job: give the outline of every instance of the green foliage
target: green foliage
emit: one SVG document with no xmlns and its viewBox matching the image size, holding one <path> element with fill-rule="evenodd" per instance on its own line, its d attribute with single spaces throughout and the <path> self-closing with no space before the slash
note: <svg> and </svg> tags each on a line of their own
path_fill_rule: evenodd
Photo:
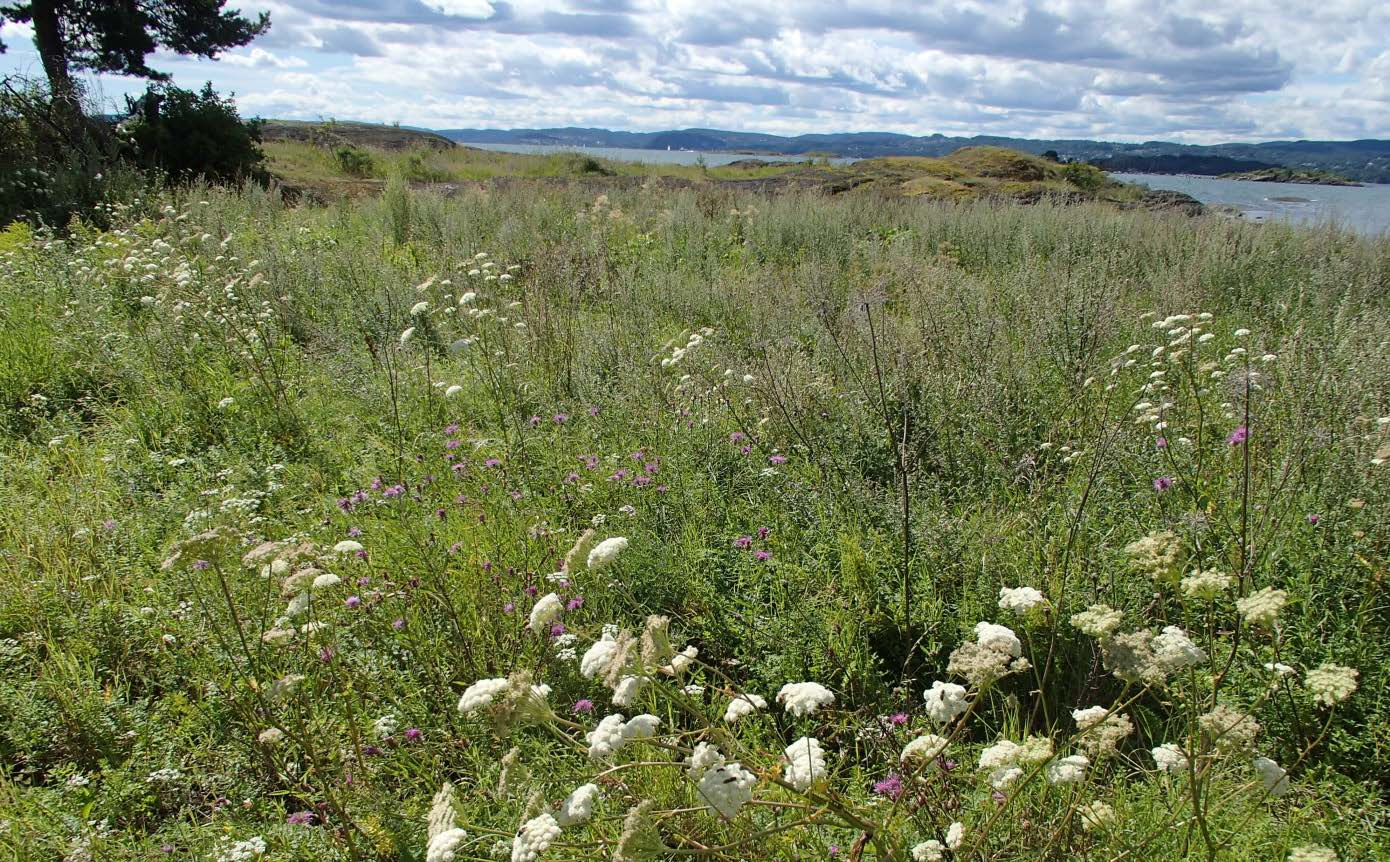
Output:
<svg viewBox="0 0 1390 862">
<path fill-rule="evenodd" d="M 582 734 L 616 706 L 528 616 L 539 594 L 584 599 L 560 616 L 581 654 L 608 623 L 638 631 L 649 614 L 669 615 L 674 646 L 698 646 L 698 662 L 679 681 L 659 672 L 626 713 L 660 716 L 663 742 L 684 749 L 708 740 L 759 771 L 758 800 L 729 823 L 709 815 L 676 751 L 648 746 L 601 779 L 600 817 L 567 830 L 547 858 L 609 858 L 630 805 L 656 802 L 659 841 L 724 859 L 799 860 L 861 845 L 860 858 L 887 862 L 959 819 L 969 839 L 958 858 L 1209 858 L 1284 860 L 1294 845 L 1325 843 L 1350 860 L 1384 857 L 1387 690 L 1387 447 L 1386 240 L 1108 209 L 612 188 L 602 197 L 574 182 L 418 193 L 394 170 L 381 198 L 291 209 L 263 189 L 178 188 L 138 206 L 110 206 L 111 230 L 0 232 L 0 671 L 0 837 L 36 857 L 148 858 L 166 844 L 199 859 L 258 835 L 273 859 L 424 858 L 426 809 L 443 780 L 455 782 L 468 859 L 505 855 L 535 791 L 547 809 L 595 772 Z M 974 711 L 951 732 L 954 769 L 931 772 L 895 806 L 871 794 L 927 720 L 921 696 L 982 619 L 1013 626 L 1033 667 L 971 691 Z M 997 739 L 1046 734 L 1063 754 L 1078 738 L 1070 709 L 1119 703 L 1136 728 L 1079 786 L 1023 780 L 997 805 L 977 759 Z M 1125 687 L 1069 616 L 1101 601 L 1124 612 L 1124 631 L 1179 624 L 1215 659 L 1157 688 Z M 1275 800 L 1253 788 L 1249 756 L 1215 758 L 1202 778 L 1156 775 L 1150 747 L 1204 744 L 1187 731 L 1212 699 L 1251 710 L 1263 726 L 1258 749 L 1288 769 L 1293 791 Z M 1124 547 L 1162 529 L 1175 531 L 1190 565 L 1241 573 L 1241 585 L 1208 609 L 1134 568 Z M 559 722 L 504 728 L 455 709 L 471 682 L 523 670 L 548 685 Z M 767 697 L 797 679 L 829 685 L 836 704 L 804 718 L 772 706 L 733 729 L 721 722 L 729 690 Z M 803 734 L 826 745 L 833 795 L 777 787 L 781 751 Z M 609 569 L 551 577 L 584 529 L 631 542 Z M 1359 668 L 1359 691 L 1332 710 L 1315 705 L 1302 680 L 1324 661 Z M 1267 585 L 1289 593 L 1276 628 L 1242 622 L 1234 598 Z M 1018 616 L 999 607 L 999 589 L 1037 587 L 1051 608 Z M 514 745 L 532 778 L 518 788 L 500 786 L 500 761 Z M 1077 810 L 1096 800 L 1115 808 L 1115 828 L 1088 832 Z M 1263 667 L 1278 660 L 1300 673 L 1282 682 Z M 596 701 L 598 714 L 570 712 L 580 697 Z M 1211 791 L 1197 818 L 1190 787 Z"/>
<path fill-rule="evenodd" d="M 375 166 L 375 161 L 370 153 L 357 147 L 347 146 L 340 146 L 334 150 L 334 157 L 341 172 L 350 176 L 361 177 L 371 176 L 374 172 Z"/>
<path fill-rule="evenodd" d="M 117 128 L 127 159 L 149 170 L 158 171 L 177 181 L 184 182 L 194 179 L 227 183 L 267 179 L 262 164 L 265 157 L 259 146 L 259 123 L 242 121 L 231 98 L 220 97 L 208 82 L 199 93 L 166 85 L 151 86 L 140 100 L 128 99 L 129 115 Z"/>
</svg>

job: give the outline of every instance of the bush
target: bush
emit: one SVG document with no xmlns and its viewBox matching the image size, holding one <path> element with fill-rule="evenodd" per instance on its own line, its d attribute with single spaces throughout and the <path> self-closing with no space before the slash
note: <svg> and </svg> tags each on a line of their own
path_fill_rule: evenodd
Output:
<svg viewBox="0 0 1390 862">
<path fill-rule="evenodd" d="M 373 173 L 375 165 L 374 160 L 370 153 L 353 146 L 341 146 L 334 150 L 334 156 L 339 170 L 345 174 L 357 177 L 367 177 Z"/>
<path fill-rule="evenodd" d="M 127 99 L 129 115 L 116 129 L 123 146 L 122 155 L 146 170 L 158 171 L 178 181 L 189 181 L 200 177 L 215 182 L 242 182 L 249 179 L 264 182 L 269 178 L 263 166 L 265 156 L 260 147 L 260 122 L 243 121 L 231 99 L 220 97 L 208 82 L 199 93 L 166 85 L 152 85 L 139 100 Z"/>
</svg>

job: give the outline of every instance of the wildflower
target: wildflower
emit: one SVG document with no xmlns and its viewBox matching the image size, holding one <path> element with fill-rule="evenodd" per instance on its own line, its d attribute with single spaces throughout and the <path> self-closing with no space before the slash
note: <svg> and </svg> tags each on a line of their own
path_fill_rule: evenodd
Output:
<svg viewBox="0 0 1390 862">
<path fill-rule="evenodd" d="M 571 711 L 576 714 L 585 714 L 593 711 L 594 707 L 593 701 L 588 699 L 578 699 L 572 707 Z"/>
<path fill-rule="evenodd" d="M 508 686 L 508 680 L 504 678 L 492 678 L 479 680 L 467 688 L 459 700 L 458 709 L 460 713 L 469 714 L 476 712 L 491 705 L 497 695 L 506 690 Z"/>
<path fill-rule="evenodd" d="M 1302 845 L 1292 848 L 1286 862 L 1339 862 L 1339 857 L 1335 851 L 1319 845 Z"/>
<path fill-rule="evenodd" d="M 939 862 L 944 859 L 944 845 L 936 839 L 930 839 L 911 847 L 911 857 L 914 862 Z"/>
<path fill-rule="evenodd" d="M 1191 598 L 1202 601 L 1212 601 L 1229 589 L 1233 582 L 1232 576 L 1223 572 L 1211 570 L 1198 570 L 1181 581 L 1181 588 L 1184 594 Z"/>
<path fill-rule="evenodd" d="M 611 564 L 621 552 L 627 548 L 629 543 L 625 537 L 612 537 L 601 542 L 589 552 L 586 563 L 588 569 L 595 572 L 599 572 Z"/>
<path fill-rule="evenodd" d="M 1102 706 L 1095 706 L 1090 708 L 1072 710 L 1072 717 L 1077 723 L 1079 734 L 1077 740 L 1078 746 L 1095 755 L 1102 755 L 1114 750 L 1119 741 L 1133 732 L 1133 724 L 1123 713 L 1113 712 Z"/>
<path fill-rule="evenodd" d="M 260 743 L 267 745 L 276 745 L 283 741 L 285 734 L 280 728 L 272 727 L 261 731 L 257 738 Z"/>
<path fill-rule="evenodd" d="M 448 386 L 445 390 L 444 395 L 445 399 L 451 399 L 455 397 L 463 391 L 463 386 L 456 384 Z"/>
<path fill-rule="evenodd" d="M 934 734 L 925 734 L 909 742 L 903 749 L 900 755 L 900 763 L 923 763 L 928 770 L 934 769 L 937 764 L 937 760 L 945 753 L 949 740 L 944 737 Z"/>
<path fill-rule="evenodd" d="M 413 318 L 427 313 L 429 309 L 429 302 L 422 300 L 413 305 L 408 315 Z"/>
<path fill-rule="evenodd" d="M 1124 550 L 1132 566 L 1160 583 L 1176 581 L 1180 573 L 1179 565 L 1182 559 L 1182 549 L 1177 535 L 1170 531 L 1165 530 L 1151 533 L 1127 545 Z"/>
<path fill-rule="evenodd" d="M 320 590 L 330 588 L 341 583 L 341 579 L 338 575 L 330 573 L 324 573 L 316 576 L 311 585 L 313 590 Z"/>
<path fill-rule="evenodd" d="M 511 856 L 511 862 L 535 862 L 560 835 L 561 829 L 554 816 L 548 813 L 542 813 L 522 825 L 513 841 Z"/>
<path fill-rule="evenodd" d="M 1170 743 L 1165 743 L 1151 750 L 1151 755 L 1155 761 L 1156 767 L 1162 772 L 1171 774 L 1186 771 L 1188 767 L 1188 759 L 1185 754 L 1177 745 Z"/>
<path fill-rule="evenodd" d="M 615 706 L 629 706 L 635 700 L 646 680 L 646 678 L 629 675 L 621 678 L 613 692 L 612 701 Z"/>
<path fill-rule="evenodd" d="M 1247 425 L 1239 425 L 1230 433 L 1226 439 L 1227 444 L 1232 447 L 1241 445 L 1247 442 L 1249 435 L 1249 431 Z"/>
<path fill-rule="evenodd" d="M 899 712 L 890 715 L 886 718 L 886 722 L 893 727 L 900 727 L 907 724 L 909 719 L 908 715 L 903 712 Z"/>
<path fill-rule="evenodd" d="M 699 742 L 691 755 L 684 760 L 688 765 L 686 772 L 691 779 L 698 782 L 708 770 L 722 766 L 726 760 L 718 748 L 706 742 Z"/>
<path fill-rule="evenodd" d="M 776 700 L 784 705 L 787 711 L 798 717 L 805 717 L 821 707 L 834 702 L 835 695 L 819 683 L 812 682 L 786 683 L 778 693 Z"/>
<path fill-rule="evenodd" d="M 287 816 L 286 821 L 287 825 L 312 825 L 316 819 L 316 815 L 310 811 L 298 811 Z"/>
<path fill-rule="evenodd" d="M 1071 624 L 1090 637 L 1103 638 L 1113 633 L 1119 626 L 1123 619 L 1123 613 L 1103 604 L 1096 604 L 1089 607 L 1086 611 L 1073 615 L 1070 619 Z"/>
<path fill-rule="evenodd" d="M 967 710 L 968 706 L 965 687 L 954 683 L 934 681 L 930 689 L 926 690 L 923 695 L 928 716 L 939 724 L 948 723 Z"/>
<path fill-rule="evenodd" d="M 1128 682 L 1142 682 L 1148 684 L 1156 684 L 1162 682 L 1168 670 L 1158 662 L 1154 652 L 1155 637 L 1150 629 L 1144 629 L 1135 632 L 1115 634 L 1100 641 L 1104 666 L 1119 678 Z"/>
<path fill-rule="evenodd" d="M 610 756 L 623 746 L 626 741 L 624 734 L 625 719 L 621 713 L 615 713 L 602 719 L 593 731 L 587 733 L 586 738 L 589 743 L 588 756 L 592 759 L 604 759 Z"/>
<path fill-rule="evenodd" d="M 618 648 L 618 642 L 611 634 L 605 633 L 601 639 L 590 646 L 581 659 L 580 666 L 581 675 L 587 679 L 592 679 L 607 666 Z"/>
<path fill-rule="evenodd" d="M 1223 751 L 1239 751 L 1249 749 L 1262 727 L 1251 716 L 1220 703 L 1214 709 L 1198 717 L 1198 725 L 1212 746 Z"/>
<path fill-rule="evenodd" d="M 353 554 L 365 549 L 361 543 L 351 540 L 344 540 L 336 543 L 333 549 L 335 553 L 342 554 Z"/>
<path fill-rule="evenodd" d="M 1153 481 L 1153 486 L 1155 490 L 1161 493 L 1170 489 L 1174 483 L 1173 477 L 1162 476 L 1156 477 Z"/>
<path fill-rule="evenodd" d="M 1024 772 L 1022 766 L 1025 757 L 1035 761 L 1040 754 L 1044 760 L 1051 756 L 1050 745 L 1044 750 L 1042 746 L 1033 743 L 1028 749 L 1010 740 L 1001 740 L 982 752 L 979 761 L 979 770 L 988 772 L 991 786 L 998 790 L 1006 788 L 1023 776 Z"/>
<path fill-rule="evenodd" d="M 766 708 L 767 704 L 764 698 L 759 695 L 750 693 L 741 693 L 733 696 L 725 710 L 724 719 L 726 723 L 732 724 L 756 711 Z"/>
<path fill-rule="evenodd" d="M 361 604 L 361 598 L 356 595 L 348 597 L 345 601 L 345 606 L 350 609 L 358 608 Z"/>
<path fill-rule="evenodd" d="M 532 632 L 540 633 L 545 629 L 559 616 L 563 609 L 563 604 L 557 594 L 552 592 L 543 597 L 536 602 L 530 613 L 528 625 Z"/>
<path fill-rule="evenodd" d="M 755 559 L 760 562 L 765 562 L 772 558 L 772 554 L 770 552 L 764 549 L 760 549 L 754 552 Z"/>
<path fill-rule="evenodd" d="M 948 828 L 946 833 L 945 842 L 946 847 L 951 850 L 955 850 L 959 848 L 962 843 L 964 830 L 963 824 L 959 822 L 952 822 Z"/>
<path fill-rule="evenodd" d="M 1115 813 L 1112 807 L 1102 801 L 1094 801 L 1081 807 L 1078 811 L 1084 831 L 1093 831 L 1105 828 L 1115 820 Z"/>
<path fill-rule="evenodd" d="M 1014 588 L 1000 588 L 998 606 L 1002 609 L 1021 614 L 1026 613 L 1036 607 L 1044 605 L 1046 601 L 1041 592 L 1034 588 L 1025 586 Z"/>
<path fill-rule="evenodd" d="M 1208 659 L 1206 653 L 1194 644 L 1183 630 L 1176 626 L 1168 626 L 1163 629 L 1162 633 L 1155 637 L 1152 644 L 1156 662 L 1165 669 L 1172 671 L 1200 664 Z"/>
<path fill-rule="evenodd" d="M 433 798 L 431 806 L 427 816 L 427 833 L 430 839 L 451 829 L 455 822 L 454 795 L 454 789 L 452 784 L 446 780 Z"/>
<path fill-rule="evenodd" d="M 451 827 L 429 838 L 426 849 L 426 862 L 454 862 L 459 847 L 468 835 L 465 830 Z"/>
<path fill-rule="evenodd" d="M 725 764 L 707 771 L 698 782 L 697 790 L 710 809 L 726 820 L 732 820 L 743 806 L 752 799 L 753 789 L 756 783 L 756 777 L 738 762 Z"/>
<path fill-rule="evenodd" d="M 266 842 L 259 836 L 255 836 L 248 839 L 224 845 L 217 851 L 217 862 L 249 862 L 260 858 L 266 853 L 267 847 Z"/>
<path fill-rule="evenodd" d="M 414 742 L 422 738 L 422 731 L 418 728 L 412 727 L 405 730 L 404 737 L 409 742 Z"/>
<path fill-rule="evenodd" d="M 896 773 L 890 773 L 884 778 L 874 783 L 872 790 L 873 794 L 884 796 L 893 800 L 899 799 L 906 791 L 901 776 Z"/>
<path fill-rule="evenodd" d="M 803 793 L 826 776 L 826 759 L 819 741 L 810 737 L 802 737 L 786 748 L 784 752 L 784 762 L 786 766 L 784 773 L 785 780 L 799 791 Z"/>
<path fill-rule="evenodd" d="M 398 724 L 397 719 L 393 716 L 388 714 L 380 717 L 373 723 L 373 729 L 378 738 L 384 740 L 392 736 L 396 731 Z"/>
<path fill-rule="evenodd" d="M 975 626 L 976 642 L 984 648 L 1006 653 L 1011 656 L 1016 657 L 1021 655 L 1022 645 L 1015 633 L 1007 627 L 987 622 L 980 622 Z"/>
<path fill-rule="evenodd" d="M 1290 783 L 1287 776 L 1287 771 L 1271 759 L 1264 757 L 1255 757 L 1252 762 L 1253 766 L 1260 778 L 1267 792 L 1274 797 L 1280 797 L 1286 794 L 1290 788 Z"/>
<path fill-rule="evenodd" d="M 564 827 L 581 824 L 587 821 L 592 815 L 595 804 L 600 794 L 600 789 L 596 784 L 587 783 L 578 787 L 570 793 L 562 803 L 554 816 L 558 825 Z"/>
<path fill-rule="evenodd" d="M 1284 590 L 1267 587 L 1236 601 L 1237 612 L 1243 616 L 1247 624 L 1269 627 L 1276 621 L 1279 613 L 1287 602 L 1287 594 Z"/>
<path fill-rule="evenodd" d="M 1091 761 L 1083 755 L 1072 755 L 1057 759 L 1048 764 L 1046 771 L 1046 779 L 1049 784 L 1058 785 L 1077 783 L 1084 780 L 1086 769 Z"/>
<path fill-rule="evenodd" d="M 406 347 L 414 340 L 416 333 L 416 328 L 412 326 L 405 329 L 400 335 L 399 342 L 401 347 Z"/>
<path fill-rule="evenodd" d="M 1346 700 L 1356 690 L 1359 673 L 1356 669 L 1329 663 L 1325 663 L 1305 673 L 1304 685 L 1313 696 L 1314 701 L 1328 707 Z"/>
</svg>

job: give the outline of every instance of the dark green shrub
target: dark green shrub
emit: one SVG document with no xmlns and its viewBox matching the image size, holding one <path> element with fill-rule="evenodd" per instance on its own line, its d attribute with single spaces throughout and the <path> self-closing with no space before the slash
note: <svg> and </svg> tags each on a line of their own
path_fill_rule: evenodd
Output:
<svg viewBox="0 0 1390 862">
<path fill-rule="evenodd" d="M 265 181 L 264 154 L 260 148 L 260 122 L 243 121 L 231 99 L 220 97 L 208 82 L 201 91 L 195 92 L 166 85 L 152 85 L 139 100 L 127 99 L 129 114 L 117 127 L 117 135 L 122 144 L 122 155 L 145 170 L 161 172 L 178 182 L 200 178 L 213 182 Z"/>
<path fill-rule="evenodd" d="M 375 167 L 375 163 L 370 153 L 353 146 L 341 146 L 334 150 L 334 155 L 338 168 L 341 172 L 350 176 L 361 177 L 371 176 Z"/>
</svg>

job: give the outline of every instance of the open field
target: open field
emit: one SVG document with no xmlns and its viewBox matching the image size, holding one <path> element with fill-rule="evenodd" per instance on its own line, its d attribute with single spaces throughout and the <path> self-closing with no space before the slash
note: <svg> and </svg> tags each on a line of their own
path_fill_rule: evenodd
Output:
<svg viewBox="0 0 1390 862">
<path fill-rule="evenodd" d="M 199 188 L 111 207 L 112 230 L 37 236 L 15 225 L 0 239 L 0 843 L 18 860 L 555 860 L 1376 860 L 1390 858 L 1390 617 L 1385 584 L 1390 521 L 1390 241 L 1085 204 L 914 201 L 896 193 L 767 195 L 713 182 L 663 189 L 649 176 L 597 190 L 556 166 L 552 183 L 461 184 L 446 195 L 410 189 L 400 166 L 358 178 L 377 195 L 289 207 L 275 194 Z M 451 150 L 422 156 L 451 182 L 550 169 L 550 161 Z M 341 174 L 323 147 L 271 143 L 287 183 Z M 967 184 L 941 166 L 885 160 L 886 183 Z"/>
</svg>

